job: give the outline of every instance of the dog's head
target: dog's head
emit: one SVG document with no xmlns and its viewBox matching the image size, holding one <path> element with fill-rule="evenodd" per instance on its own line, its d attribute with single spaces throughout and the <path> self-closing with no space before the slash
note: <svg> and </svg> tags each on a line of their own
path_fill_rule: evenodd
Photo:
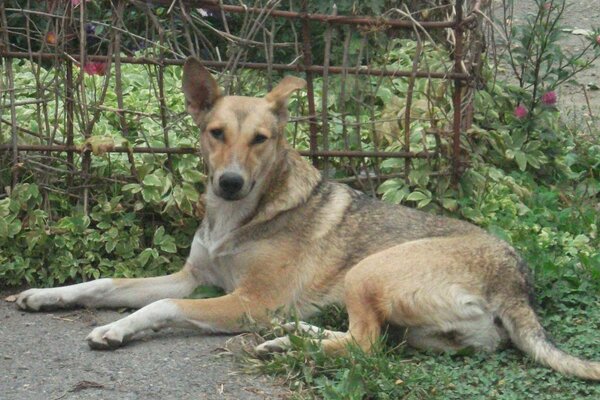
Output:
<svg viewBox="0 0 600 400">
<path fill-rule="evenodd" d="M 247 196 L 263 178 L 271 173 L 270 168 L 276 168 L 276 159 L 285 145 L 284 128 L 287 121 L 287 99 L 293 91 L 303 88 L 307 83 L 302 79 L 290 76 L 286 77 L 270 92 L 263 98 L 236 96 L 222 96 L 217 83 L 197 58 L 189 58 L 184 65 L 183 74 L 183 91 L 185 95 L 187 110 L 201 130 L 201 147 L 203 156 L 209 167 L 209 184 L 215 195 L 227 200 L 240 200 Z"/>
</svg>

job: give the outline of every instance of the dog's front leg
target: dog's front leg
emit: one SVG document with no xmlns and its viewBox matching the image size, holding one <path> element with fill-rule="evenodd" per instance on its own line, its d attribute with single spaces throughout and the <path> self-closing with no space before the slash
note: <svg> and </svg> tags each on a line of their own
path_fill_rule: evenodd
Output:
<svg viewBox="0 0 600 400">
<path fill-rule="evenodd" d="M 149 329 L 158 330 L 165 327 L 173 327 L 196 328 L 211 332 L 242 332 L 249 318 L 258 322 L 265 322 L 267 314 L 267 308 L 259 305 L 238 293 L 234 292 L 218 298 L 193 300 L 184 300 L 166 299 L 157 301 L 118 321 L 96 328 L 88 335 L 87 340 L 90 347 L 94 349 L 113 349 L 119 347 L 137 333 Z"/>
<path fill-rule="evenodd" d="M 36 311 L 51 308 L 65 308 L 79 306 L 98 308 L 102 307 L 113 308 L 123 307 L 138 308 L 142 307 L 160 299 L 184 297 L 190 294 L 200 283 L 194 273 L 192 265 L 188 263 L 181 271 L 170 275 L 158 277 L 131 279 L 121 279 L 105 278 L 73 285 L 54 288 L 30 289 L 20 293 L 17 299 L 17 305 L 22 309 Z"/>
</svg>

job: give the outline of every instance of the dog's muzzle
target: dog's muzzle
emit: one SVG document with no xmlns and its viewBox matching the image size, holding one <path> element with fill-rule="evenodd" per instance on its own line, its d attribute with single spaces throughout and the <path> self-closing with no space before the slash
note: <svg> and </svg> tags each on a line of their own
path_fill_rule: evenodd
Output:
<svg viewBox="0 0 600 400">
<path fill-rule="evenodd" d="M 244 179 L 241 175 L 234 173 L 227 172 L 222 175 L 219 179 L 219 187 L 221 196 L 227 200 L 233 200 L 237 199 L 240 192 L 244 185 Z"/>
</svg>

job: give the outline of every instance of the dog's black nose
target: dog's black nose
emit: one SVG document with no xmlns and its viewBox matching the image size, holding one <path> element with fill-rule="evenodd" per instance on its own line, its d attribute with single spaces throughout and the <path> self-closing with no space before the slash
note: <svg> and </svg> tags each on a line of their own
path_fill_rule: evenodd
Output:
<svg viewBox="0 0 600 400">
<path fill-rule="evenodd" d="M 242 188 L 244 184 L 244 180 L 242 176 L 234 173 L 224 173 L 219 179 L 219 185 L 223 194 L 227 197 L 232 197 L 236 195 Z"/>
</svg>

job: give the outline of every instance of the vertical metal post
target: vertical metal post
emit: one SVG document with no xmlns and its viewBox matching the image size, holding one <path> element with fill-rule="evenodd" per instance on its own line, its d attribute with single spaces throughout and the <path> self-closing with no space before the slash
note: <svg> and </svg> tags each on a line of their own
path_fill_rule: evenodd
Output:
<svg viewBox="0 0 600 400">
<path fill-rule="evenodd" d="M 12 178 L 11 187 L 14 187 L 18 183 L 19 161 L 17 127 L 15 86 L 14 81 L 12 59 L 11 57 L 5 57 L 4 61 L 6 66 L 7 89 L 9 93 L 11 124 L 11 136 L 12 158 Z M 0 9 L 2 25 L 7 28 L 4 29 L 4 41 L 8 49 L 9 43 L 8 24 L 4 4 L 0 4 Z"/>
<path fill-rule="evenodd" d="M 416 32 L 417 38 L 417 46 L 412 65 L 412 72 L 409 81 L 406 98 L 406 109 L 404 117 L 404 130 L 405 134 L 404 141 L 404 152 L 410 153 L 411 149 L 410 145 L 411 131 L 411 113 L 413 96 L 417 70 L 419 65 L 422 49 L 422 43 L 418 31 Z M 411 157 L 406 156 L 404 160 L 405 166 L 404 174 L 406 184 L 409 184 L 409 177 L 411 166 Z"/>
<path fill-rule="evenodd" d="M 158 25 L 159 34 L 160 52 L 159 56 L 160 60 L 158 67 L 158 87 L 159 95 L 160 115 L 165 147 L 169 148 L 167 112 L 167 107 L 165 99 L 164 82 L 164 31 L 162 27 Z M 167 154 L 166 167 L 172 173 L 174 172 L 171 154 Z"/>
<path fill-rule="evenodd" d="M 162 62 L 164 58 L 161 50 L 161 61 L 158 67 L 158 82 L 159 96 L 160 110 L 161 124 L 163 131 L 163 135 L 165 147 L 169 148 L 168 129 L 167 112 L 167 108 L 165 100 L 164 85 L 164 66 Z M 167 154 L 166 166 L 169 171 L 173 173 L 173 167 L 171 155 Z"/>
<path fill-rule="evenodd" d="M 332 35 L 332 25 L 328 22 L 324 36 L 325 44 L 323 65 L 324 65 L 322 85 L 321 120 L 322 146 L 325 151 L 329 150 L 329 135 L 328 112 L 328 95 L 329 73 L 330 58 Z M 325 158 L 323 165 L 323 172 L 324 176 L 329 177 L 329 159 Z M 337 16 L 337 8 L 334 3 L 333 8 L 332 16 Z"/>
<path fill-rule="evenodd" d="M 306 69 L 307 95 L 309 112 L 310 140 L 310 151 L 312 162 L 315 167 L 318 167 L 318 158 L 316 154 L 318 147 L 317 137 L 318 133 L 318 128 L 316 118 L 316 112 L 314 94 L 313 76 L 312 72 Z M 303 47 L 303 63 L 305 68 L 312 66 L 312 50 L 310 40 L 310 32 L 308 18 L 303 18 L 302 25 Z M 303 12 L 307 14 L 307 2 L 303 0 Z"/>
<path fill-rule="evenodd" d="M 66 145 L 69 147 L 73 146 L 74 142 L 74 132 L 73 128 L 74 120 L 74 110 L 73 103 L 74 99 L 73 86 L 73 64 L 71 60 L 67 60 L 65 63 L 66 69 L 66 96 L 65 100 L 66 122 L 66 132 L 67 136 L 66 141 Z M 67 167 L 70 173 L 68 174 L 67 181 L 68 187 L 72 187 L 73 183 L 74 162 L 73 151 L 67 151 Z"/>
<path fill-rule="evenodd" d="M 86 14 L 86 2 L 84 1 L 79 4 L 79 46 L 80 64 L 79 72 L 80 96 L 82 116 L 81 114 L 83 133 L 86 140 L 91 136 L 91 125 L 89 121 L 87 102 L 86 96 L 85 77 L 84 67 L 86 63 L 86 39 L 87 39 L 85 26 Z M 83 196 L 83 213 L 87 216 L 89 212 L 89 188 L 88 186 L 90 178 L 91 159 L 91 155 L 89 151 L 84 151 L 82 158 Z"/>
<path fill-rule="evenodd" d="M 460 149 L 461 131 L 461 124 L 462 112 L 461 108 L 462 102 L 462 81 L 459 79 L 454 79 L 453 107 L 453 164 L 452 173 L 453 183 L 457 185 L 461 172 L 461 153 Z M 456 0 L 456 16 L 454 28 L 455 39 L 454 60 L 454 72 L 458 73 L 462 72 L 463 31 L 462 20 L 463 22 L 463 0 Z"/>
<path fill-rule="evenodd" d="M 114 43 L 115 51 L 115 60 L 114 64 L 115 70 L 115 87 L 117 98 L 117 106 L 119 110 L 117 112 L 119 119 L 121 129 L 126 137 L 129 135 L 127 123 L 124 112 L 124 107 L 121 72 L 121 31 L 117 30 L 115 34 L 115 39 Z M 124 5 L 124 1 L 119 1 L 117 8 L 118 21 L 122 21 Z M 120 27 L 120 23 L 117 21 L 118 27 Z"/>
</svg>

